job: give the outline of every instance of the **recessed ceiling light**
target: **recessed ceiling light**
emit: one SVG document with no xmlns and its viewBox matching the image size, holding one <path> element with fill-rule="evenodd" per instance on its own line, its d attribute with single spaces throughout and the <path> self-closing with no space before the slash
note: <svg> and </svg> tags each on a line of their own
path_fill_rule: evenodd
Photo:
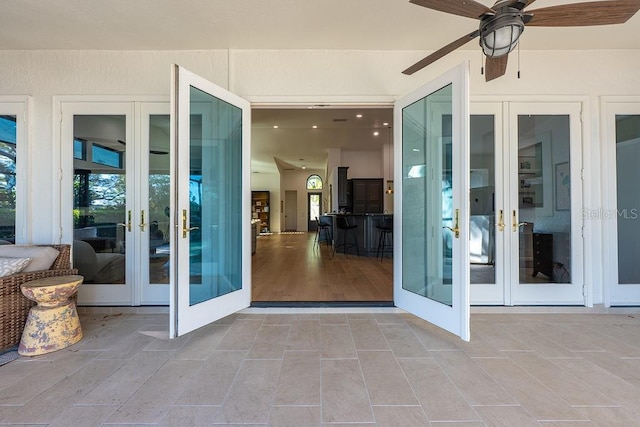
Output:
<svg viewBox="0 0 640 427">
<path fill-rule="evenodd" d="M 357 118 L 361 118 L 364 116 L 361 114 L 357 114 L 356 116 Z"/>
<path fill-rule="evenodd" d="M 317 129 L 319 127 L 317 125 L 313 125 L 312 127 L 313 129 Z"/>
<path fill-rule="evenodd" d="M 390 124 L 388 122 L 384 122 L 383 125 L 383 126 L 387 126 Z"/>
<path fill-rule="evenodd" d="M 277 125 L 274 125 L 273 128 L 276 129 L 280 126 Z"/>
<path fill-rule="evenodd" d="M 374 136 L 378 136 L 379 134 L 379 132 L 378 131 L 374 131 L 373 134 Z"/>
</svg>

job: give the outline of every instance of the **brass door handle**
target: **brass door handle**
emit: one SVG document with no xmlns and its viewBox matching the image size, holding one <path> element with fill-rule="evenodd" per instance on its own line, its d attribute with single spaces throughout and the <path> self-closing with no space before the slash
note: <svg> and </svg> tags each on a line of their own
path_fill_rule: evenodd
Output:
<svg viewBox="0 0 640 427">
<path fill-rule="evenodd" d="M 455 238 L 459 238 L 460 233 L 459 222 L 459 209 L 455 209 L 455 218 L 454 227 L 443 226 L 443 228 L 446 228 L 453 232 Z"/>
<path fill-rule="evenodd" d="M 145 212 L 143 209 L 141 212 L 141 222 L 139 225 L 141 231 L 145 231 L 146 224 L 145 221 Z"/>
<path fill-rule="evenodd" d="M 523 226 L 528 225 L 528 222 L 518 222 L 516 210 L 513 210 L 512 215 L 512 230 L 513 232 L 517 232 L 519 229 L 519 227 Z"/>
<path fill-rule="evenodd" d="M 126 227 L 127 231 L 131 232 L 132 226 L 132 221 L 131 212 L 129 209 L 127 216 L 127 223 L 117 223 L 118 226 Z"/>
<path fill-rule="evenodd" d="M 505 226 L 504 219 L 504 215 L 503 210 L 499 210 L 499 219 L 497 225 L 499 231 L 502 232 L 504 231 Z"/>
<path fill-rule="evenodd" d="M 186 210 L 182 210 L 182 236 L 183 238 L 187 238 L 187 233 L 188 233 L 195 230 L 199 230 L 200 228 L 196 226 L 192 227 L 187 227 L 187 212 Z"/>
</svg>

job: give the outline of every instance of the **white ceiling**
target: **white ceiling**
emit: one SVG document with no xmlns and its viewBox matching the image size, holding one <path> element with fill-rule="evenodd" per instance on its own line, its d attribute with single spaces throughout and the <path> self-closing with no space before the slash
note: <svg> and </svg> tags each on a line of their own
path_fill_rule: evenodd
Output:
<svg viewBox="0 0 640 427">
<path fill-rule="evenodd" d="M 478 21 L 427 9 L 410 3 L 406 0 L 103 0 L 15 0 L 2 2 L 0 9 L 0 49 L 88 49 L 135 50 L 253 49 L 353 49 L 376 50 L 434 50 L 475 29 Z M 556 29 L 528 27 L 522 40 L 527 49 L 541 50 L 640 48 L 640 16 L 635 16 L 626 24 L 604 28 Z M 579 1 L 537 0 L 531 9 Z M 477 43 L 466 44 L 465 49 L 476 49 Z M 479 0 L 490 7 L 493 1 Z"/>
<path fill-rule="evenodd" d="M 103 0 L 14 0 L 0 5 L 0 50 L 67 49 L 144 50 L 271 49 L 419 50 L 427 54 L 477 28 L 477 21 L 431 10 L 411 4 L 406 0 Z M 391 110 L 369 110 L 363 120 L 354 120 L 354 111 L 313 109 L 309 110 L 253 110 L 254 143 L 252 169 L 259 172 L 275 171 L 274 156 L 294 166 L 305 165 L 310 168 L 324 168 L 328 146 L 356 149 L 372 148 L 385 141 L 371 136 L 374 128 L 385 120 L 391 120 Z M 528 27 L 520 40 L 525 50 L 640 49 L 640 13 L 625 24 L 613 26 L 563 29 Z M 537 0 L 531 9 L 579 1 Z M 466 44 L 462 49 L 479 50 L 476 41 Z M 343 116 L 349 121 L 334 123 L 332 118 Z M 493 1 L 479 0 L 490 7 Z M 320 129 L 310 129 L 315 122 Z"/>
</svg>

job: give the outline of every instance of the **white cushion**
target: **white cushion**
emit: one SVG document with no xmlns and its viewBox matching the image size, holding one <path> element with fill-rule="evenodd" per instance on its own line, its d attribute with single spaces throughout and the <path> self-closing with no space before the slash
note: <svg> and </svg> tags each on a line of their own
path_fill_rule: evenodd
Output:
<svg viewBox="0 0 640 427">
<path fill-rule="evenodd" d="M 0 245 L 0 257 L 23 258 L 31 258 L 31 261 L 23 271 L 26 272 L 48 270 L 59 255 L 59 251 L 51 247 L 44 246 L 22 245 Z"/>
<path fill-rule="evenodd" d="M 0 258 L 0 277 L 8 276 L 14 274 L 21 272 L 29 263 L 32 260 L 29 258 Z"/>
</svg>

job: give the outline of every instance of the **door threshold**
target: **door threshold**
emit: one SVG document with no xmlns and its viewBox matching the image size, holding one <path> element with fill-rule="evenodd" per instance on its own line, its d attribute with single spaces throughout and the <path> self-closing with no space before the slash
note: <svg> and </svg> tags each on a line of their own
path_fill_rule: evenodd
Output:
<svg viewBox="0 0 640 427">
<path fill-rule="evenodd" d="M 250 308 L 370 308 L 391 307 L 395 307 L 394 302 L 392 301 L 287 301 L 283 302 L 267 301 L 256 301 L 251 303 Z"/>
</svg>

